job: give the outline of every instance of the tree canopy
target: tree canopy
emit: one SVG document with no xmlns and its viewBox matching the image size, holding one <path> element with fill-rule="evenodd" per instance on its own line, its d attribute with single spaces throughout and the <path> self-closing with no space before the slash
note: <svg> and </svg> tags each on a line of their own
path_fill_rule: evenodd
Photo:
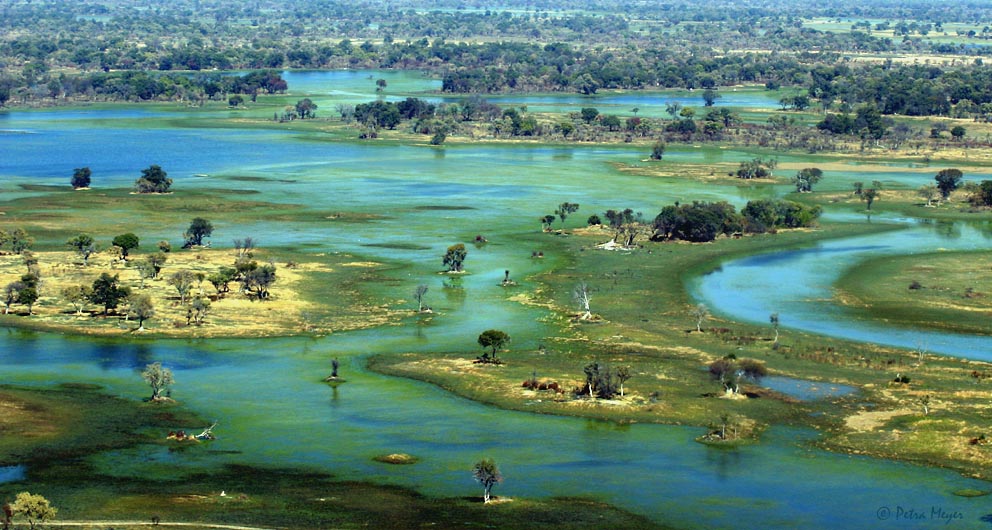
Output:
<svg viewBox="0 0 992 530">
<path fill-rule="evenodd" d="M 152 165 L 141 171 L 142 176 L 136 180 L 134 185 L 135 189 L 138 193 L 167 193 L 172 184 L 172 179 L 167 177 L 167 173 L 158 165 Z"/>
</svg>

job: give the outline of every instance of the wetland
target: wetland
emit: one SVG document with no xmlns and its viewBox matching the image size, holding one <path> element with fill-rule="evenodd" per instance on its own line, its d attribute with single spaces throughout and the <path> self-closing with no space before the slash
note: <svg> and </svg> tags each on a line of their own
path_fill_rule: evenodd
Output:
<svg viewBox="0 0 992 530">
<path fill-rule="evenodd" d="M 726 201 L 739 208 L 752 199 L 795 196 L 787 177 L 759 183 L 709 180 L 764 151 L 734 146 L 670 146 L 662 162 L 647 162 L 648 145 L 535 141 L 455 141 L 436 147 L 398 135 L 361 142 L 329 116 L 334 104 L 370 101 L 377 95 L 367 72 L 291 72 L 289 96 L 262 97 L 249 110 L 160 104 L 0 111 L 0 225 L 26 229 L 52 283 L 115 271 L 106 252 L 60 276 L 54 263 L 72 261 L 63 243 L 83 231 L 107 245 L 114 234 L 133 232 L 142 238 L 134 260 L 152 252 L 155 240 L 172 241 L 169 268 L 235 260 L 234 238 L 255 238 L 257 259 L 277 266 L 270 300 L 235 300 L 227 311 L 218 299 L 204 326 L 186 326 L 164 279 L 149 280 L 163 302 L 140 336 L 115 319 L 84 318 L 79 324 L 53 285 L 44 286 L 34 314 L 0 315 L 0 358 L 3 404 L 21 410 L 46 410 L 32 419 L 53 426 L 80 426 L 79 410 L 93 410 L 92 429 L 36 442 L 48 452 L 28 455 L 15 431 L 4 430 L 0 491 L 9 496 L 28 487 L 58 500 L 61 519 L 151 518 L 306 528 L 476 523 L 521 528 L 534 521 L 600 528 L 605 517 L 617 528 L 906 527 L 906 521 L 879 521 L 879 508 L 900 506 L 962 514 L 954 528 L 987 527 L 987 497 L 964 497 L 956 491 L 989 492 L 990 447 L 967 442 L 988 433 L 989 378 L 992 344 L 982 297 L 957 311 L 985 312 L 953 329 L 889 317 L 886 308 L 850 307 L 857 296 L 903 305 L 913 257 L 928 256 L 934 268 L 970 260 L 988 270 L 988 212 L 938 225 L 886 209 L 884 194 L 871 217 L 850 205 L 826 206 L 819 227 L 696 244 L 647 241 L 629 253 L 597 250 L 613 233 L 585 224 L 589 215 L 626 207 L 650 216 L 672 202 Z M 778 157 L 784 174 L 815 163 L 827 168 L 823 193 L 843 193 L 853 181 L 883 180 L 890 189 L 913 189 L 937 171 L 907 163 L 792 153 Z M 584 367 L 594 360 L 632 368 L 624 400 L 572 399 L 520 388 L 531 375 L 581 387 Z M 731 354 L 761 360 L 775 379 L 747 386 L 750 399 L 724 399 L 706 364 Z M 575 100 L 576 96 L 507 96 L 509 104 L 574 109 L 592 104 L 642 107 L 646 116 L 678 93 Z M 466 497 L 479 494 L 470 466 L 483 456 L 496 459 L 506 480 L 493 493 L 508 500 L 487 510 Z M 756 427 L 756 442 L 725 449 L 697 443 L 724 415 Z M 156 361 L 174 371 L 173 406 L 140 402 L 149 392 L 139 373 Z M 310 96 L 329 117 L 304 125 L 271 123 L 272 111 L 303 96 Z M 175 181 L 169 195 L 132 195 L 130 184 L 148 164 L 161 164 Z M 474 363 L 480 331 L 502 329 L 512 336 L 499 367 Z M 410 72 L 390 72 L 390 94 L 432 97 L 436 82 Z M 201 428 L 217 419 L 217 440 L 179 449 L 163 441 L 167 430 Z M 183 231 L 194 216 L 213 222 L 211 249 L 180 249 Z M 591 286 L 596 323 L 576 321 L 572 289 L 582 281 Z M 462 241 L 468 250 L 464 275 L 440 274 L 446 247 Z M 544 232 L 539 219 L 565 200 L 580 204 L 578 212 Z M 963 274 L 941 279 L 955 289 L 982 293 L 988 282 L 956 266 Z M 768 97 L 757 91 L 718 103 L 768 110 Z M 91 190 L 73 190 L 67 184 L 74 167 L 93 169 Z M 18 257 L 0 256 L 4 284 L 20 275 Z M 418 313 L 411 293 L 422 283 L 432 314 Z M 397 453 L 413 455 L 416 463 L 397 467 L 374 458 Z M 698 334 L 690 309 L 702 302 L 711 312 Z M 339 360 L 346 384 L 325 384 L 333 360 Z M 782 339 L 772 342 L 768 315 L 780 314 Z M 992 171 L 970 158 L 968 178 L 981 179 Z M 865 281 L 883 266 L 895 287 Z M 933 395 L 928 415 L 917 404 L 923 395 Z M 507 270 L 517 285 L 501 285 Z"/>
</svg>

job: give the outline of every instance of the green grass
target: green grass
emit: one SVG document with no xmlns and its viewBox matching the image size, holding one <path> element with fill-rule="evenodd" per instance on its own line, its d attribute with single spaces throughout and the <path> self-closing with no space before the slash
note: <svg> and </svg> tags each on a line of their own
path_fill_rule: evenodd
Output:
<svg viewBox="0 0 992 530">
<path fill-rule="evenodd" d="M 110 476 L 101 476 L 82 461 L 68 467 L 61 463 L 93 453 L 140 444 L 166 444 L 165 434 L 169 429 L 205 423 L 177 405 L 141 403 L 103 395 L 98 388 L 79 384 L 40 389 L 0 386 L 0 406 L 5 412 L 0 419 L 0 465 L 27 464 L 29 476 L 25 481 L 0 484 L 0 501 L 12 500 L 16 492 L 27 491 L 46 496 L 59 511 L 57 520 L 141 520 L 145 525 L 116 525 L 119 529 L 144 527 L 155 515 L 165 522 L 205 522 L 305 529 L 332 528 L 412 528 L 430 524 L 447 529 L 458 526 L 497 526 L 501 528 L 532 528 L 534 524 L 566 525 L 570 528 L 600 528 L 604 521 L 617 528 L 664 528 L 639 516 L 585 499 L 518 499 L 486 505 L 481 502 L 481 488 L 469 490 L 463 498 L 430 498 L 402 488 L 336 480 L 332 476 L 291 470 L 232 466 L 209 472 L 193 472 L 179 479 L 158 480 L 151 477 L 123 480 Z"/>
<path fill-rule="evenodd" d="M 989 266 L 992 252 L 948 252 L 931 254 L 880 258 L 867 261 L 848 271 L 836 284 L 844 301 L 872 318 L 909 327 L 928 327 L 950 332 L 992 335 L 988 315 L 992 308 L 992 294 L 988 290 L 992 276 Z"/>
<path fill-rule="evenodd" d="M 554 254 L 567 256 L 561 266 L 534 279 L 540 286 L 518 300 L 552 308 L 546 319 L 562 331 L 545 340 L 544 349 L 532 351 L 511 349 L 501 354 L 503 366 L 471 364 L 478 352 L 379 355 L 370 360 L 372 370 L 427 381 L 465 397 L 504 408 L 550 414 L 583 416 L 621 422 L 652 422 L 713 427 L 725 413 L 739 424 L 753 424 L 755 433 L 772 424 L 802 425 L 825 431 L 824 447 L 951 467 L 966 473 L 987 477 L 992 455 L 987 446 L 971 452 L 958 451 L 968 438 L 985 433 L 987 382 L 969 376 L 974 371 L 992 373 L 990 364 L 927 355 L 922 365 L 910 352 L 789 331 L 783 335 L 778 349 L 772 347 L 770 328 L 711 318 L 703 324 L 704 333 L 696 332 L 685 282 L 729 259 L 748 254 L 811 244 L 816 240 L 889 229 L 880 225 L 827 225 L 817 231 L 789 231 L 704 244 L 646 243 L 644 248 L 631 253 L 592 250 L 592 246 L 610 238 L 606 233 L 558 238 L 544 234 L 520 235 L 520 245 L 526 249 L 538 243 Z M 722 399 L 720 385 L 711 379 L 703 367 L 710 361 L 731 354 L 764 362 L 772 374 L 808 380 L 851 385 L 859 389 L 856 395 L 802 403 L 748 384 L 742 389 L 755 395 L 747 400 Z M 583 367 L 594 360 L 616 366 L 630 366 L 634 376 L 625 384 L 626 398 L 613 403 L 574 397 L 571 390 L 584 382 Z M 872 403 L 876 410 L 898 411 L 892 424 L 855 434 L 844 422 L 860 413 L 865 403 Z M 583 324 L 572 319 L 577 311 L 571 299 L 572 288 L 582 280 L 595 288 L 592 309 L 603 321 Z M 539 380 L 557 382 L 566 389 L 565 395 L 524 390 L 522 383 L 536 374 Z M 890 435 L 900 421 L 910 421 L 917 441 L 897 440 Z M 942 422 L 915 421 L 923 417 L 919 399 L 924 393 L 934 395 L 934 409 L 928 417 Z M 913 379 L 909 385 L 891 384 L 898 372 Z M 976 383 L 975 394 L 959 392 Z"/>
</svg>

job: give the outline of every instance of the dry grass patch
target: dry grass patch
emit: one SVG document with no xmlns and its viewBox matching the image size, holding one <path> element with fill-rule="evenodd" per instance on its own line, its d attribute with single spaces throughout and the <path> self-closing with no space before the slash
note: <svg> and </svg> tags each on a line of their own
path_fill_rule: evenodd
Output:
<svg viewBox="0 0 992 530">
<path fill-rule="evenodd" d="M 10 315 L 1 315 L 4 324 L 105 335 L 115 335 L 134 332 L 138 324 L 127 317 L 126 303 L 104 316 L 100 307 L 86 302 L 81 313 L 62 295 L 63 288 L 90 284 L 103 273 L 119 277 L 120 285 L 129 287 L 133 294 L 150 295 L 156 314 L 144 324 L 146 331 L 157 335 L 178 336 L 264 336 L 289 334 L 300 331 L 305 314 L 316 309 L 315 302 L 305 300 L 302 295 L 309 275 L 316 272 L 331 272 L 330 268 L 319 262 L 295 263 L 290 267 L 276 263 L 276 281 L 271 288 L 269 297 L 261 301 L 238 292 L 238 282 L 231 282 L 229 293 L 218 293 L 206 278 L 223 267 L 232 267 L 235 258 L 230 250 L 198 249 L 168 253 L 165 265 L 157 278 L 142 280 L 135 264 L 145 257 L 133 255 L 125 265 L 109 252 L 102 252 L 91 256 L 86 267 L 72 251 L 35 252 L 41 277 L 38 300 L 30 317 L 25 306 L 13 304 Z M 0 255 L 0 286 L 19 280 L 27 270 L 20 255 Z M 177 271 L 189 271 L 204 279 L 194 284 L 184 305 L 176 288 L 167 279 Z M 209 313 L 198 326 L 190 317 L 189 301 L 197 297 L 210 301 Z M 261 263 L 268 261 L 265 250 L 257 252 L 255 259 Z"/>
</svg>

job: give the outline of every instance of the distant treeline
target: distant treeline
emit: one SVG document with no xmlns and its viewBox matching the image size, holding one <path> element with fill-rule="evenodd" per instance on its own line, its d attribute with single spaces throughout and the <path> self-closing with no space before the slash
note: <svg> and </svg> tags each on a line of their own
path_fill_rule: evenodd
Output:
<svg viewBox="0 0 992 530">
<path fill-rule="evenodd" d="M 725 0 L 701 3 L 687 0 L 650 4 L 596 0 L 506 0 L 499 9 L 454 0 L 375 2 L 324 0 L 229 2 L 218 0 L 178 0 L 166 4 L 145 0 L 59 2 L 44 0 L 0 4 L 0 105 L 7 99 L 25 102 L 65 96 L 125 99 L 182 99 L 190 90 L 197 97 L 253 92 L 249 88 L 202 77 L 156 76 L 139 72 L 282 69 L 387 68 L 424 70 L 442 79 L 445 92 L 482 94 L 513 91 L 594 92 L 600 89 L 709 88 L 749 83 L 808 88 L 812 99 L 828 105 L 876 104 L 883 113 L 944 115 L 962 100 L 978 105 L 991 101 L 987 69 L 969 59 L 947 60 L 938 65 L 868 65 L 846 60 L 853 54 L 926 53 L 992 55 L 991 5 L 975 0 L 948 4 L 923 0 L 897 0 L 884 3 L 836 0 L 802 4 L 781 0 L 744 3 Z M 844 31 L 824 31 L 810 27 L 809 17 L 848 17 Z M 957 42 L 931 41 L 924 36 L 944 32 L 956 22 Z"/>
</svg>

